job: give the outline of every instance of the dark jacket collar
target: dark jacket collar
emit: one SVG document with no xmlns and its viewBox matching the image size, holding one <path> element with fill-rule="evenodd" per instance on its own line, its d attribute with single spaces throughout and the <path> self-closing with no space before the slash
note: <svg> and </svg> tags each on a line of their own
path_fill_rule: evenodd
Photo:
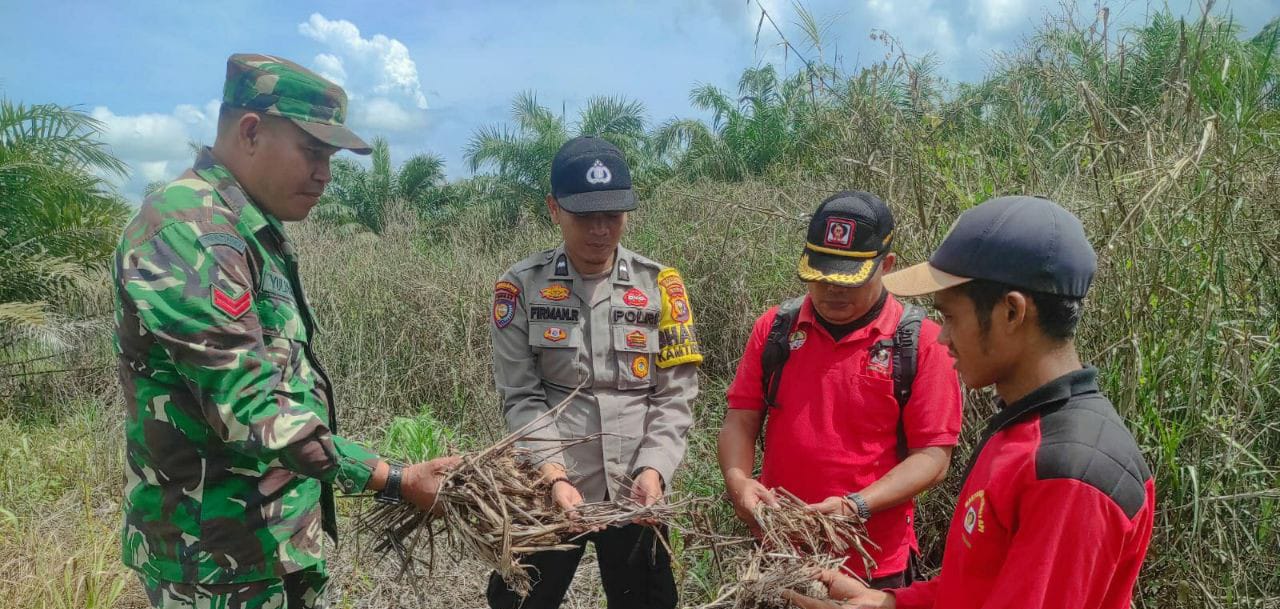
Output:
<svg viewBox="0 0 1280 609">
<path fill-rule="evenodd" d="M 1002 404 L 1000 411 L 989 419 L 985 430 L 965 470 L 962 483 L 967 479 L 987 442 L 1000 430 L 1046 408 L 1059 405 L 1074 396 L 1100 392 L 1097 382 L 1098 371 L 1095 367 L 1087 366 L 1079 370 L 1068 373 L 1041 386 L 1011 404 Z"/>
</svg>

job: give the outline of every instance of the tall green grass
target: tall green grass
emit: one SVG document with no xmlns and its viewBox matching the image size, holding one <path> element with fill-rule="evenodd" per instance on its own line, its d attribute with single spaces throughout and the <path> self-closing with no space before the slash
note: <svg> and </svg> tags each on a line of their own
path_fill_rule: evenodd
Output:
<svg viewBox="0 0 1280 609">
<path fill-rule="evenodd" d="M 1101 368 L 1104 389 L 1130 425 L 1155 473 L 1158 494 L 1156 530 L 1134 603 L 1141 608 L 1280 607 L 1280 237 L 1280 104 L 1275 33 L 1248 41 L 1227 21 L 1180 22 L 1160 15 L 1123 39 L 1099 24 L 1052 21 L 1020 51 L 1000 58 L 985 82 L 955 88 L 946 99 L 927 89 L 929 64 L 901 59 L 845 75 L 825 72 L 800 119 L 789 154 L 739 180 L 726 183 L 675 165 L 672 179 L 647 185 L 623 243 L 681 270 L 689 285 L 706 360 L 687 459 L 675 483 L 677 491 L 700 495 L 723 492 L 713 450 L 727 387 L 754 319 L 771 305 L 803 291 L 794 274 L 807 213 L 834 189 L 859 188 L 879 193 L 898 214 L 901 263 L 924 260 L 959 212 L 994 194 L 1046 193 L 1082 217 L 1101 262 L 1077 341 L 1085 359 Z M 509 227 L 508 208 L 476 205 L 425 218 L 395 205 L 386 209 L 383 235 L 353 234 L 314 223 L 294 226 L 309 295 L 322 325 L 316 346 L 335 381 L 345 433 L 408 458 L 430 455 L 456 440 L 482 446 L 502 436 L 500 402 L 492 384 L 488 335 L 492 283 L 508 265 L 558 242 L 555 230 L 536 220 Z M 0 607 L 31 606 L 48 584 L 63 592 L 60 567 L 70 558 L 91 565 L 112 548 L 119 490 L 120 410 L 104 336 L 75 353 L 77 372 L 0 379 L 0 562 L 21 575 L 16 586 L 0 577 Z M 971 390 L 966 399 L 965 432 L 947 482 L 924 496 L 918 522 L 928 561 L 936 567 L 963 466 L 992 403 L 989 394 Z M 343 547 L 336 558 L 357 581 L 339 584 L 353 607 L 378 589 L 374 564 Z M 689 552 L 679 568 L 686 603 L 694 603 L 719 584 L 720 575 L 704 557 Z M 484 585 L 478 569 L 473 579 L 452 579 L 431 606 L 450 606 L 449 589 Z M 137 599 L 136 585 L 127 579 L 119 606 Z M 723 509 L 716 517 L 733 527 L 732 515 Z M 113 591 L 111 575 L 97 589 Z M 87 454 L 70 447 L 88 441 Z"/>
</svg>

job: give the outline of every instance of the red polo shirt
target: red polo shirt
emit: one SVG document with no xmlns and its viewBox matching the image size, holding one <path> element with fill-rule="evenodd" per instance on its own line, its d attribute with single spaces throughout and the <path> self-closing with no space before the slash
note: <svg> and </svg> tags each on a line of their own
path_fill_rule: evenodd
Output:
<svg viewBox="0 0 1280 609">
<path fill-rule="evenodd" d="M 949 529 L 941 570 L 936 578 L 894 591 L 899 609 L 1127 609 L 1152 534 L 1155 483 L 1138 447 L 1109 401 L 1098 391 L 1095 369 L 1087 368 L 1063 376 L 1004 408 L 991 420 L 963 486 Z"/>
<path fill-rule="evenodd" d="M 887 298 L 881 314 L 871 323 L 836 342 L 815 318 L 810 298 L 806 297 L 790 340 L 792 350 L 783 370 L 776 405 L 767 415 L 761 483 L 767 487 L 781 486 L 809 504 L 858 491 L 876 481 L 897 465 L 897 428 L 900 410 L 893 393 L 892 358 L 873 358 L 873 347 L 882 340 L 892 339 L 904 307 L 892 297 Z M 902 413 L 909 449 L 956 445 L 960 433 L 962 396 L 950 354 L 936 341 L 941 328 L 927 318 L 921 325 L 917 372 L 911 398 Z M 910 549 L 918 547 L 912 524 L 914 505 L 911 501 L 874 514 L 867 524 L 869 537 L 880 549 L 868 548 L 877 565 L 870 578 L 896 574 L 906 569 Z M 761 379 L 761 354 L 776 313 L 776 306 L 757 320 L 727 395 L 728 408 L 758 410 L 765 408 Z M 859 558 L 846 563 L 859 575 L 867 575 Z"/>
</svg>

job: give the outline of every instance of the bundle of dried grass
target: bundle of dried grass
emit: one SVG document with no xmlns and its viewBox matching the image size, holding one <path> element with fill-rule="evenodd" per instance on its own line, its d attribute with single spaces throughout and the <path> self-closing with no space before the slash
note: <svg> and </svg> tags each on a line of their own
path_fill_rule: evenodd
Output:
<svg viewBox="0 0 1280 609">
<path fill-rule="evenodd" d="M 778 502 L 776 507 L 760 503 L 754 513 L 761 529 L 760 539 L 728 538 L 707 532 L 710 542 L 705 546 L 715 552 L 717 564 L 731 567 L 736 577 L 721 588 L 716 598 L 698 609 L 782 609 L 790 606 L 781 594 L 787 589 L 816 598 L 827 598 L 826 589 L 814 580 L 819 572 L 829 569 L 841 569 L 850 550 L 855 550 L 869 568 L 875 565 L 865 547 L 871 543 L 866 536 L 864 522 L 857 515 L 828 515 L 809 510 L 805 503 L 784 489 L 778 488 L 774 490 Z M 725 557 L 720 556 L 721 550 L 734 547 L 749 547 L 747 552 Z"/>
<path fill-rule="evenodd" d="M 592 438 L 550 440 L 533 436 L 563 410 L 568 400 L 485 450 L 461 456 L 461 462 L 442 479 L 436 503 L 440 516 L 421 511 L 409 504 L 375 504 L 357 520 L 357 533 L 373 535 L 366 548 L 377 554 L 395 554 L 401 562 L 403 572 L 411 570 L 416 563 L 433 566 L 438 539 L 495 569 L 512 590 L 525 597 L 531 589 L 529 567 L 521 562 L 522 555 L 575 548 L 570 542 L 585 531 L 637 521 L 668 523 L 678 507 L 668 502 L 645 507 L 630 501 L 603 502 L 579 505 L 573 520 L 553 503 L 550 491 L 551 482 L 542 476 L 537 465 L 554 453 Z M 417 556 L 425 550 L 427 559 Z"/>
</svg>

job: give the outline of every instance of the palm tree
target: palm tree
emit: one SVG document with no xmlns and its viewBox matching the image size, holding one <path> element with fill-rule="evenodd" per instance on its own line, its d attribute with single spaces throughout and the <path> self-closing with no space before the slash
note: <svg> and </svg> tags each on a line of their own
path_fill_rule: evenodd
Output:
<svg viewBox="0 0 1280 609">
<path fill-rule="evenodd" d="M 125 175 L 125 165 L 113 156 L 97 138 L 103 125 L 80 111 L 49 104 L 27 106 L 0 98 L 0 352 L 22 348 L 57 346 L 74 325 L 57 305 L 95 270 L 105 269 L 118 234 L 129 212 L 129 206 L 110 190 L 99 175 Z"/>
<path fill-rule="evenodd" d="M 332 161 L 332 180 L 314 215 L 318 221 L 344 227 L 348 230 L 369 230 L 377 234 L 383 231 L 388 205 L 398 199 L 422 211 L 434 205 L 444 181 L 444 160 L 434 154 L 418 154 L 405 161 L 397 171 L 391 165 L 389 145 L 385 138 L 377 137 L 372 142 L 372 167 L 368 170 L 355 161 L 343 157 Z"/>
<path fill-rule="evenodd" d="M 619 97 L 603 96 L 590 98 L 579 114 L 576 124 L 569 126 L 563 115 L 558 115 L 539 103 L 534 93 L 526 92 L 517 96 L 513 102 L 511 113 L 516 126 L 496 125 L 479 128 L 467 145 L 465 156 L 473 173 L 487 167 L 495 170 L 500 188 L 506 191 L 505 196 L 496 197 L 502 207 L 500 215 L 512 223 L 517 222 L 522 210 L 538 211 L 550 189 L 550 169 L 552 160 L 561 145 L 574 136 L 593 135 L 605 138 L 618 147 L 628 159 L 633 169 L 633 181 L 642 180 L 649 153 L 645 128 L 644 107 L 642 103 Z"/>
<path fill-rule="evenodd" d="M 672 163 L 687 176 L 733 181 L 760 174 L 779 160 L 787 158 L 802 140 L 806 125 L 814 110 L 827 100 L 828 92 L 815 90 L 810 72 L 802 72 L 781 81 L 772 65 L 746 69 L 740 78 L 737 98 L 712 85 L 701 85 L 690 93 L 690 102 L 697 108 L 713 113 L 711 126 L 694 119 L 674 119 L 659 126 L 653 137 L 655 155 Z"/>
</svg>

